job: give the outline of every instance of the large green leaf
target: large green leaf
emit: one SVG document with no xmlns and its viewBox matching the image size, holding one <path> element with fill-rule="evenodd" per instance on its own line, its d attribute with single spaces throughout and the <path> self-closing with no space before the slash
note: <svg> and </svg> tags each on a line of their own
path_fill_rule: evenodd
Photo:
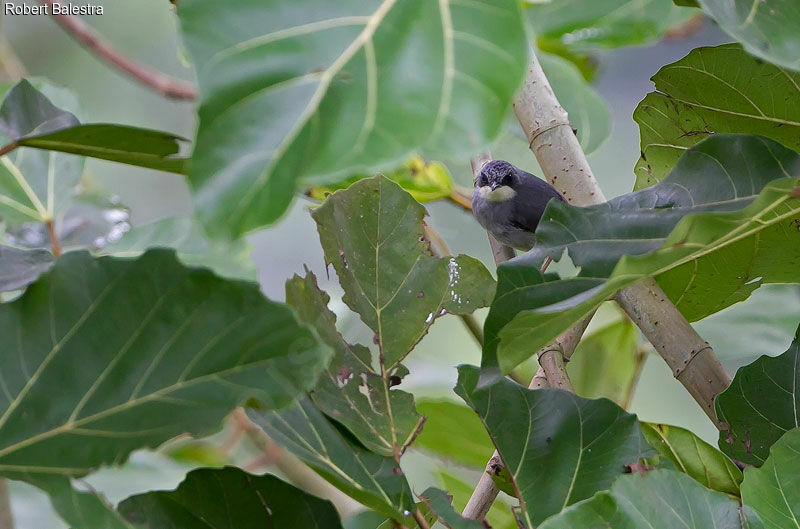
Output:
<svg viewBox="0 0 800 529">
<path fill-rule="evenodd" d="M 619 479 L 609 491 L 599 493 L 592 498 L 573 506 L 542 524 L 538 529 L 578 529 L 589 528 L 638 529 L 642 528 L 659 529 L 674 529 L 679 527 L 686 529 L 765 529 L 758 517 L 747 508 L 742 508 L 738 502 L 721 493 L 706 489 L 687 475 L 668 470 L 655 470 L 643 476 L 635 474 Z"/>
<path fill-rule="evenodd" d="M 741 488 L 743 502 L 755 510 L 769 529 L 797 529 L 800 525 L 800 457 L 800 429 L 795 428 L 789 431 L 770 448 L 769 455 L 761 468 L 747 467 L 744 472 L 744 479 Z"/>
<path fill-rule="evenodd" d="M 336 328 L 336 315 L 328 309 L 329 296 L 318 288 L 315 276 L 308 270 L 304 279 L 296 275 L 286 283 L 286 302 L 295 309 L 301 321 L 314 327 L 323 341 L 333 349 L 334 355 L 325 372 L 310 395 L 316 406 L 333 419 L 343 424 L 371 451 L 387 456 L 399 456 L 418 433 L 424 419 L 416 412 L 412 394 L 392 388 L 400 383 L 405 368 L 400 366 L 388 373 L 376 373 L 372 367 L 372 356 L 368 348 L 358 344 L 352 345 L 346 342 Z"/>
<path fill-rule="evenodd" d="M 616 47 L 640 44 L 659 38 L 669 29 L 677 23 L 694 15 L 690 10 L 677 7 L 669 0 L 561 0 L 549 2 L 533 2 L 526 10 L 530 22 L 538 38 L 557 40 L 566 45 L 579 48 L 598 47 Z"/>
<path fill-rule="evenodd" d="M 564 508 L 609 487 L 624 471 L 626 465 L 634 464 L 650 453 L 636 418 L 606 399 L 588 400 L 566 391 L 555 389 L 530 390 L 505 378 L 484 389 L 477 389 L 479 370 L 471 366 L 460 366 L 456 391 L 481 417 L 509 473 L 524 509 L 528 527 L 533 527 Z"/>
<path fill-rule="evenodd" d="M 696 0 L 706 13 L 712 17 L 730 36 L 743 43 L 749 53 L 773 63 L 796 70 L 800 70 L 800 4 L 793 0 Z"/>
<path fill-rule="evenodd" d="M 41 222 L 60 218 L 69 206 L 71 197 L 83 171 L 83 159 L 72 155 L 28 149 L 16 149 L 0 157 L 0 215 L 6 223 Z M 78 125 L 77 102 L 69 92 L 43 82 L 37 82 L 40 92 L 27 81 L 23 80 L 8 91 L 0 109 L 0 144 L 5 145 L 27 135 L 50 132 L 63 128 Z"/>
<path fill-rule="evenodd" d="M 754 136 L 715 135 L 687 151 L 669 177 L 656 186 L 595 206 L 579 208 L 551 201 L 537 230 L 537 243 L 531 252 L 498 268 L 498 290 L 485 326 L 484 367 L 499 366 L 504 373 L 529 357 L 616 292 L 642 278 L 654 276 L 672 301 L 690 321 L 697 320 L 742 300 L 763 283 L 800 282 L 800 232 L 793 220 L 800 212 L 800 200 L 792 196 L 798 180 L 800 155 L 769 140 Z M 566 248 L 580 271 L 579 276 L 564 278 L 540 274 L 539 267 L 546 256 L 558 259 Z"/>
<path fill-rule="evenodd" d="M 202 96 L 196 145 L 189 176 L 195 189 L 199 215 L 213 233 L 234 237 L 278 219 L 287 208 L 299 179 L 307 183 L 329 182 L 356 173 L 396 166 L 421 147 L 435 154 L 466 157 L 488 143 L 497 134 L 524 73 L 528 45 L 518 0 L 485 0 L 478 2 L 414 0 L 295 0 L 289 6 L 281 0 L 243 0 L 220 10 L 217 0 L 187 0 L 178 9 L 185 41 L 195 62 Z"/>
<path fill-rule="evenodd" d="M 154 447 L 181 433 L 207 434 L 219 428 L 221 419 L 234 407 L 250 399 L 269 409 L 284 406 L 313 386 L 330 353 L 311 330 L 300 325 L 289 308 L 266 300 L 255 283 L 224 280 L 205 269 L 191 269 L 180 264 L 173 252 L 153 249 L 137 259 L 94 258 L 85 252 L 67 253 L 17 300 L 0 306 L 0 365 L 2 397 L 0 420 L 0 473 L 11 478 L 27 475 L 82 475 L 102 465 L 121 463 L 134 449 Z"/>
<path fill-rule="evenodd" d="M 739 497 L 739 488 L 743 478 L 741 470 L 725 455 L 698 437 L 690 431 L 679 427 L 661 424 L 642 423 L 643 433 L 650 446 L 658 451 L 662 460 L 670 461 L 676 469 L 689 475 L 708 488 Z"/>
<path fill-rule="evenodd" d="M 800 378 L 798 367 L 800 363 L 800 326 L 794 340 L 787 351 L 776 357 L 762 356 L 754 362 L 738 370 L 730 386 L 716 398 L 715 405 L 718 417 L 723 424 L 720 434 L 719 445 L 723 452 L 743 462 L 758 466 L 766 460 L 771 446 L 786 432 L 798 426 L 798 396 L 797 389 Z"/>
<path fill-rule="evenodd" d="M 312 215 L 317 224 L 326 262 L 334 266 L 345 294 L 342 300 L 376 333 L 375 340 L 380 349 L 381 373 L 389 371 L 400 362 L 426 333 L 437 317 L 444 313 L 467 314 L 488 305 L 494 293 L 495 283 L 487 269 L 476 259 L 466 256 L 439 258 L 432 256 L 423 235 L 423 218 L 426 210 L 395 183 L 381 175 L 357 182 L 347 189 L 335 192 Z"/>
<path fill-rule="evenodd" d="M 104 497 L 94 491 L 77 491 L 71 484 L 68 477 L 60 475 L 39 475 L 26 475 L 25 480 L 37 486 L 48 494 L 53 507 L 62 519 L 75 529 L 133 529 L 133 526 L 127 523 L 108 502 Z"/>
<path fill-rule="evenodd" d="M 271 529 L 290 528 L 341 529 L 342 525 L 336 510 L 330 501 L 319 499 L 271 475 L 256 476 L 234 467 L 228 467 L 221 469 L 198 469 L 190 472 L 175 491 L 154 491 L 130 497 L 120 504 L 119 511 L 137 527 L 151 528 L 200 529 Z"/>
<path fill-rule="evenodd" d="M 354 445 L 307 399 L 302 399 L 290 407 L 272 412 L 251 409 L 247 412 L 249 417 L 265 431 L 276 442 L 293 453 L 335 486 L 366 506 L 413 528 L 414 522 L 410 516 L 415 507 L 410 487 L 395 459 L 381 456 Z"/>
<path fill-rule="evenodd" d="M 575 128 L 582 148 L 588 154 L 599 148 L 611 132 L 611 117 L 603 100 L 595 90 L 586 82 L 578 68 L 567 60 L 555 55 L 539 52 L 537 56 L 552 88 L 564 108 L 568 111 L 571 125 Z"/>
<path fill-rule="evenodd" d="M 417 409 L 426 417 L 425 427 L 415 442 L 414 447 L 422 449 L 448 460 L 483 469 L 493 452 L 493 446 L 479 418 L 472 409 L 458 403 L 446 401 L 425 400 L 418 403 Z"/>
<path fill-rule="evenodd" d="M 54 260 L 52 255 L 49 251 L 39 249 L 29 250 L 0 245 L 0 292 L 8 292 L 23 288 L 37 279 L 39 275 L 51 267 Z"/>
<path fill-rule="evenodd" d="M 685 150 L 714 133 L 744 133 L 759 134 L 779 142 L 796 151 L 800 151 L 800 74 L 753 58 L 736 43 L 721 46 L 696 48 L 681 60 L 663 67 L 652 78 L 657 91 L 647 95 L 634 112 L 634 119 L 639 125 L 641 140 L 641 157 L 635 167 L 637 190 L 659 182 L 669 173 Z"/>
<path fill-rule="evenodd" d="M 175 217 L 132 228 L 117 241 L 102 247 L 101 254 L 123 257 L 136 257 L 149 248 L 159 247 L 176 249 L 180 260 L 190 266 L 207 266 L 221 276 L 237 279 L 256 280 L 257 272 L 250 257 L 251 247 L 243 240 L 233 242 L 213 241 L 208 239 L 201 224 L 192 217 Z"/>
<path fill-rule="evenodd" d="M 566 368 L 576 393 L 587 398 L 608 398 L 624 408 L 628 407 L 641 369 L 645 359 L 645 354 L 639 346 L 639 334 L 634 324 L 626 318 L 591 333 L 580 341 Z"/>
</svg>

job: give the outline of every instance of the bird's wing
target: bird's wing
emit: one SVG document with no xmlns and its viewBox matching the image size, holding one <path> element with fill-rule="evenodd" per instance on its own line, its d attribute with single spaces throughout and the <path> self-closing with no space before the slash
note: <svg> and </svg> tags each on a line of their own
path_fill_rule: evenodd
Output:
<svg viewBox="0 0 800 529">
<path fill-rule="evenodd" d="M 513 208 L 511 218 L 512 225 L 521 229 L 533 232 L 537 226 L 548 202 L 553 199 L 565 201 L 564 198 L 553 186 L 533 175 L 528 175 L 526 179 L 525 185 L 519 185 L 516 190 L 518 195 L 513 202 Z"/>
</svg>

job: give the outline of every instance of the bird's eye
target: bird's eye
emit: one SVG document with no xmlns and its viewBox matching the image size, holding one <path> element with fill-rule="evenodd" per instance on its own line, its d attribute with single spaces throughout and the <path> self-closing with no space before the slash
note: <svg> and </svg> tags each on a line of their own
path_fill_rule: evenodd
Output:
<svg viewBox="0 0 800 529">
<path fill-rule="evenodd" d="M 501 184 L 504 186 L 511 186 L 513 183 L 513 177 L 511 173 L 507 173 L 503 178 Z"/>
<path fill-rule="evenodd" d="M 483 187 L 488 185 L 488 179 L 486 175 L 482 174 L 481 174 L 479 178 L 479 187 Z"/>
</svg>

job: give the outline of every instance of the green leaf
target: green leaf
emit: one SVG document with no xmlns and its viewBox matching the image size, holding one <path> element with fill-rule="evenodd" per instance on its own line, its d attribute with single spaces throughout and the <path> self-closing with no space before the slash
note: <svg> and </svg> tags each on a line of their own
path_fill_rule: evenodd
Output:
<svg viewBox="0 0 800 529">
<path fill-rule="evenodd" d="M 796 151 L 800 151 L 800 106 L 796 103 L 800 94 L 800 73 L 788 72 L 780 67 L 763 62 L 749 55 L 736 43 L 721 46 L 696 48 L 679 61 L 663 67 L 652 78 L 657 91 L 647 95 L 634 112 L 634 120 L 639 124 L 642 155 L 635 167 L 637 189 L 645 188 L 662 180 L 671 170 L 685 150 L 714 133 L 744 133 L 759 134 L 774 140 Z"/>
<path fill-rule="evenodd" d="M 633 474 L 619 479 L 609 491 L 597 493 L 594 497 L 569 508 L 542 524 L 539 529 L 611 528 L 618 529 L 637 529 L 645 527 L 652 529 L 674 529 L 678 527 L 686 529 L 764 529 L 757 516 L 726 495 L 705 488 L 687 475 L 669 470 L 654 470 L 643 476 Z"/>
<path fill-rule="evenodd" d="M 253 475 L 235 467 L 228 467 L 221 469 L 198 469 L 190 472 L 175 491 L 155 491 L 130 497 L 120 504 L 119 511 L 136 526 L 149 528 L 214 529 L 308 528 L 323 529 L 341 529 L 342 525 L 336 510 L 331 502 L 311 495 L 271 475 Z"/>
<path fill-rule="evenodd" d="M 594 332 L 581 340 L 566 368 L 577 394 L 586 398 L 608 398 L 623 408 L 628 407 L 637 380 L 645 359 L 645 353 L 639 348 L 637 327 L 629 320 L 623 319 Z"/>
<path fill-rule="evenodd" d="M 7 223 L 42 222 L 60 217 L 69 206 L 70 199 L 83 171 L 83 159 L 75 156 L 27 149 L 17 149 L 0 156 L 0 214 Z M 29 134 L 52 132 L 61 128 L 78 125 L 78 120 L 72 112 L 60 109 L 56 105 L 63 106 L 75 110 L 77 104 L 70 93 L 45 83 L 39 83 L 41 92 L 24 79 L 8 91 L 0 109 L 0 144 L 10 143 Z"/>
<path fill-rule="evenodd" d="M 462 512 L 468 501 L 474 491 L 474 486 L 467 483 L 443 470 L 438 471 L 439 480 L 445 490 L 453 496 L 453 507 L 458 512 Z M 519 529 L 509 506 L 504 504 L 499 497 L 492 505 L 486 516 L 486 520 L 493 529 Z"/>
<path fill-rule="evenodd" d="M 398 384 L 404 374 L 402 365 L 385 376 L 372 370 L 372 354 L 365 346 L 348 344 L 336 329 L 336 315 L 328 309 L 329 296 L 318 288 L 315 276 L 308 270 L 304 279 L 296 275 L 286 283 L 286 303 L 294 308 L 302 322 L 314 327 L 321 338 L 335 353 L 321 379 L 310 395 L 316 406 L 330 417 L 346 426 L 367 449 L 385 456 L 400 456 L 418 433 L 424 420 L 416 411 L 412 394 L 392 388 Z"/>
<path fill-rule="evenodd" d="M 86 124 L 73 126 L 45 134 L 32 134 L 16 139 L 15 143 L 21 147 L 29 147 L 46 150 L 62 152 L 85 156 L 168 172 L 181 173 L 185 172 L 186 158 L 174 157 L 179 151 L 179 141 L 189 141 L 175 135 L 159 131 L 115 124 Z"/>
<path fill-rule="evenodd" d="M 595 90 L 584 80 L 582 74 L 575 65 L 558 56 L 545 53 L 538 53 L 537 57 L 559 101 L 568 112 L 571 125 L 576 129 L 581 146 L 587 155 L 599 148 L 611 132 L 611 117 L 603 100 Z"/>
<path fill-rule="evenodd" d="M 760 466 L 767 458 L 771 446 L 786 432 L 798 426 L 798 398 L 797 389 L 800 378 L 797 367 L 800 363 L 800 326 L 794 340 L 787 351 L 776 357 L 762 356 L 754 362 L 738 370 L 730 386 L 716 398 L 715 403 L 717 414 L 723 426 L 720 432 L 719 445 L 722 451 L 731 457 L 752 465 Z"/>
<path fill-rule="evenodd" d="M 425 426 L 416 441 L 414 446 L 432 453 L 439 457 L 466 465 L 483 469 L 493 452 L 493 445 L 479 418 L 472 409 L 453 402 L 445 401 L 424 400 L 418 403 L 417 410 L 426 417 Z"/>
<path fill-rule="evenodd" d="M 107 501 L 104 497 L 94 492 L 82 492 L 74 489 L 67 477 L 56 475 L 39 475 L 27 475 L 25 480 L 37 486 L 48 494 L 53 507 L 62 519 L 75 529 L 133 529 L 133 526 L 127 523 Z"/>
<path fill-rule="evenodd" d="M 161 247 L 177 249 L 179 259 L 189 266 L 205 266 L 222 276 L 234 279 L 257 280 L 257 271 L 250 257 L 251 247 L 246 241 L 242 240 L 232 242 L 214 241 L 208 239 L 201 224 L 193 218 L 187 217 L 166 218 L 156 222 L 132 228 L 118 241 L 104 246 L 101 250 L 102 254 L 123 257 L 136 257 L 149 248 Z"/>
<path fill-rule="evenodd" d="M 744 470 L 744 479 L 741 488 L 743 502 L 757 512 L 769 529 L 795 529 L 799 526 L 800 500 L 800 469 L 797 455 L 800 451 L 800 429 L 794 428 L 784 435 L 769 449 L 769 456 L 760 468 L 749 467 Z"/>
<path fill-rule="evenodd" d="M 33 282 L 44 272 L 52 266 L 54 259 L 51 253 L 45 250 L 30 250 L 20 249 L 8 246 L 0 245 L 0 292 L 7 292 L 21 289 Z"/>
<path fill-rule="evenodd" d="M 527 8 L 528 19 L 538 38 L 560 40 L 563 44 L 576 48 L 604 47 L 609 48 L 641 44 L 660 38 L 677 22 L 694 14 L 673 5 L 669 0 L 556 0 L 545 3 L 536 3 Z"/>
<path fill-rule="evenodd" d="M 740 496 L 739 488 L 743 478 L 741 470 L 725 455 L 698 437 L 690 431 L 676 426 L 648 423 L 642 423 L 642 430 L 645 437 L 650 446 L 657 450 L 662 458 L 672 462 L 676 469 L 687 474 L 708 488 L 735 496 Z"/>
<path fill-rule="evenodd" d="M 291 10 L 280 0 L 243 0 L 220 12 L 217 0 L 184 1 L 178 11 L 185 41 L 195 63 L 202 95 L 196 146 L 189 174 L 195 190 L 199 216 L 214 235 L 236 236 L 277 220 L 285 211 L 300 180 L 308 185 L 331 182 L 356 173 L 370 172 L 398 165 L 421 147 L 437 157 L 468 157 L 497 136 L 524 73 L 529 45 L 517 0 L 487 0 L 479 3 L 419 0 L 343 0 L 333 3 L 322 0 L 293 1 Z"/>
<path fill-rule="evenodd" d="M 443 311 L 458 314 L 468 314 L 489 304 L 494 293 L 494 281 L 487 269 L 477 260 L 467 256 L 437 258 L 432 256 L 423 235 L 423 218 L 426 210 L 395 183 L 381 175 L 357 182 L 347 189 L 334 193 L 312 215 L 317 224 L 326 262 L 333 265 L 345 292 L 343 300 L 376 334 L 375 340 L 380 349 L 381 370 L 389 371 L 407 355 Z"/>
<path fill-rule="evenodd" d="M 537 230 L 537 244 L 530 253 L 499 267 L 497 295 L 485 324 L 483 365 L 489 369 L 498 365 L 505 373 L 552 340 L 620 289 L 644 277 L 654 277 L 688 321 L 695 321 L 742 300 L 763 283 L 800 282 L 800 232 L 793 220 L 800 212 L 800 201 L 791 195 L 800 182 L 787 171 L 800 175 L 800 155 L 762 137 L 716 134 L 686 152 L 668 179 L 656 186 L 596 206 L 577 208 L 551 201 Z M 581 272 L 575 277 L 542 276 L 538 268 L 547 256 L 558 259 L 566 248 Z"/>
<path fill-rule="evenodd" d="M 250 409 L 246 414 L 276 442 L 294 454 L 332 484 L 366 506 L 413 528 L 414 520 L 409 516 L 415 508 L 411 490 L 398 464 L 394 459 L 373 453 L 355 445 L 342 435 L 308 399 L 301 399 L 290 407 L 273 412 Z"/>
<path fill-rule="evenodd" d="M 397 183 L 417 201 L 421 203 L 443 199 L 452 195 L 453 189 L 453 182 L 449 172 L 445 166 L 438 162 L 426 163 L 421 157 L 415 156 L 400 168 L 385 174 L 387 178 Z M 342 181 L 326 185 L 318 185 L 310 187 L 306 194 L 311 198 L 318 201 L 324 201 L 329 195 L 338 190 L 347 188 L 355 182 L 369 177 L 369 175 L 358 175 Z"/>
<path fill-rule="evenodd" d="M 420 496 L 420 500 L 428 506 L 442 524 L 449 529 L 483 529 L 484 525 L 480 521 L 474 520 L 468 520 L 460 516 L 454 509 L 452 503 L 452 497 L 446 492 L 434 487 L 429 487 Z"/>
<path fill-rule="evenodd" d="M 704 11 L 718 23 L 723 30 L 735 39 L 743 43 L 748 52 L 767 61 L 795 70 L 800 70 L 800 4 L 791 0 L 772 2 L 748 0 L 696 0 Z"/>
<path fill-rule="evenodd" d="M 456 391 L 481 417 L 515 485 L 529 527 L 533 527 L 564 508 L 609 487 L 625 471 L 625 465 L 633 464 L 650 454 L 636 418 L 606 399 L 588 400 L 562 390 L 552 389 L 529 390 L 505 378 L 484 389 L 477 389 L 479 370 L 471 366 L 460 366 Z"/>
<path fill-rule="evenodd" d="M 172 251 L 152 250 L 137 259 L 94 258 L 85 252 L 67 253 L 17 300 L 0 306 L 0 336 L 13 337 L 0 343 L 2 405 L 0 416 L 0 473 L 13 479 L 21 474 L 81 476 L 104 464 L 120 464 L 134 449 L 154 447 L 184 432 L 202 436 L 217 430 L 223 417 L 239 404 L 252 399 L 269 409 L 284 406 L 313 385 L 330 352 L 310 330 L 300 325 L 287 307 L 265 300 L 257 284 L 224 280 L 205 269 L 191 269 L 180 264 Z"/>
</svg>

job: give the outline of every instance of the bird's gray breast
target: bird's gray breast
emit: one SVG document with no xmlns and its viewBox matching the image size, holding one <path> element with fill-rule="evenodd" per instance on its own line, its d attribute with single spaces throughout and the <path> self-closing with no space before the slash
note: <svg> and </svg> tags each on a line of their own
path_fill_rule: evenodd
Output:
<svg viewBox="0 0 800 529">
<path fill-rule="evenodd" d="M 473 214 L 480 225 L 494 236 L 502 244 L 521 250 L 528 250 L 533 246 L 535 239 L 534 233 L 515 226 L 510 222 L 514 217 L 514 206 L 512 200 L 497 202 L 490 202 L 476 193 L 472 202 Z"/>
</svg>

